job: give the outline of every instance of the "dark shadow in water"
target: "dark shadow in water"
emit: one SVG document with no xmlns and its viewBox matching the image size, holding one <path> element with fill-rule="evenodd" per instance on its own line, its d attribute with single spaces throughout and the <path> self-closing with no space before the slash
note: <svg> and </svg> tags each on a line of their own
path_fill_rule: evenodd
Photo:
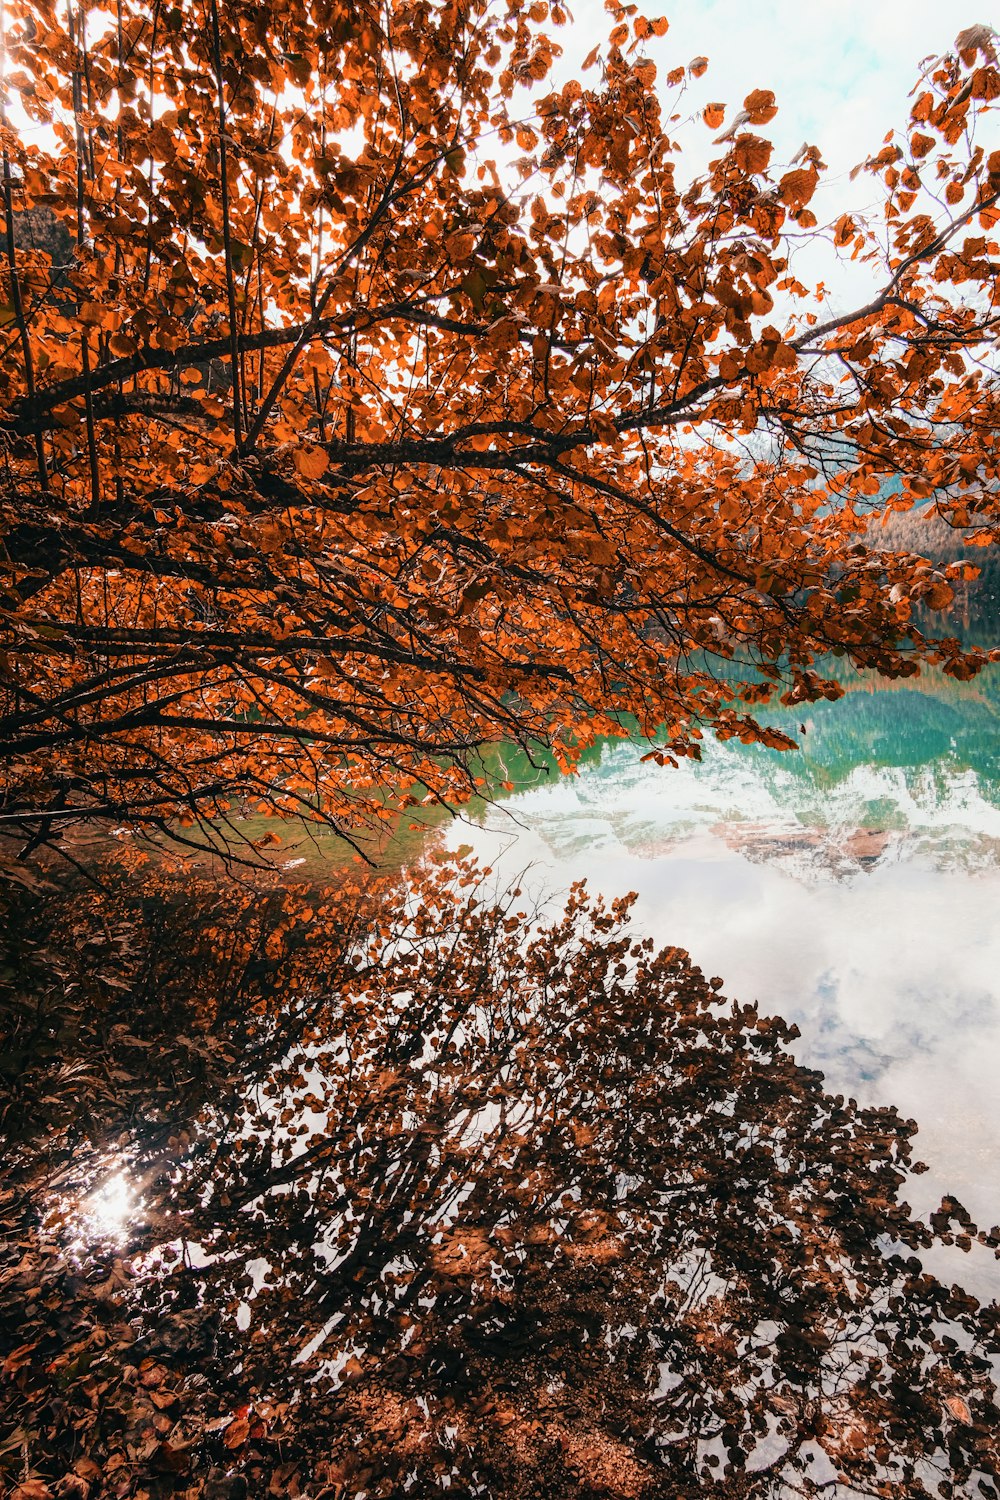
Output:
<svg viewBox="0 0 1000 1500">
<path fill-rule="evenodd" d="M 462 866 L 416 872 L 407 886 L 219 890 L 150 876 L 145 888 L 51 899 L 16 891 L 8 900 L 6 965 L 0 973 L 4 1053 L 0 1334 L 5 1351 L 0 1480 L 20 1500 L 49 1496 L 626 1496 L 821 1494 L 998 1496 L 997 1416 L 991 1363 L 999 1352 L 997 1312 L 923 1274 L 918 1255 L 938 1237 L 968 1248 L 978 1233 L 953 1199 L 924 1227 L 901 1201 L 914 1124 L 833 1096 L 788 1051 L 795 1030 L 727 1002 L 681 952 L 633 940 L 625 901 L 607 909 L 575 890 L 561 919 L 543 922 L 516 891 L 494 896 L 484 873 Z"/>
</svg>

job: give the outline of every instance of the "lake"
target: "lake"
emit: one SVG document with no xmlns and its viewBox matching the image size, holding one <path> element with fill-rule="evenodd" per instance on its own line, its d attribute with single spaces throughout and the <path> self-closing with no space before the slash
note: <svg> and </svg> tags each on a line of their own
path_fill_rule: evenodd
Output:
<svg viewBox="0 0 1000 1500">
<path fill-rule="evenodd" d="M 802 747 L 785 755 L 711 741 L 701 764 L 659 770 L 628 742 L 598 747 L 577 776 L 559 779 L 496 745 L 482 769 L 517 790 L 446 825 L 400 826 L 381 853 L 387 865 L 415 861 L 406 880 L 350 882 L 345 847 L 292 828 L 274 860 L 290 877 L 257 883 L 145 864 L 138 879 L 62 895 L 59 910 L 19 888 L 18 962 L 0 971 L 15 1041 L 6 1061 L 19 1101 L 6 1120 L 14 1229 L 0 1247 L 0 1324 L 25 1401 L 49 1403 L 53 1368 L 60 1370 L 60 1441 L 73 1462 L 100 1374 L 100 1444 L 208 1470 L 227 1496 L 263 1493 L 262 1464 L 282 1460 L 270 1492 L 295 1493 L 287 1477 L 319 1468 L 346 1494 L 511 1494 L 509 1475 L 528 1475 L 518 1493 L 597 1495 L 866 1493 L 916 1494 L 919 1475 L 946 1475 L 940 1493 L 995 1496 L 995 1308 L 980 1308 L 954 1282 L 988 1302 L 1000 1288 L 992 1250 L 943 1242 L 961 1212 L 951 1203 L 932 1245 L 898 1198 L 926 1217 L 952 1191 L 987 1229 L 998 1219 L 1000 1119 L 993 1079 L 1000 1056 L 1000 941 L 992 918 L 1000 896 L 999 681 L 986 675 L 965 686 L 930 677 L 900 689 L 845 677 L 846 696 L 788 720 Z M 637 933 L 673 950 L 658 960 L 585 909 L 547 929 L 492 905 L 471 873 L 457 880 L 414 857 L 439 845 L 470 846 L 500 882 L 554 902 L 579 878 L 610 898 L 634 889 Z M 910 1127 L 828 1096 L 809 1067 L 835 1092 L 915 1118 L 927 1172 L 907 1178 Z M 796 1023 L 793 1062 L 784 1028 L 720 1002 L 724 995 Z M 255 1484 L 228 1486 L 234 1464 L 246 1463 Z M 675 945 L 686 947 L 713 983 L 688 968 Z"/>
<path fill-rule="evenodd" d="M 529 884 L 555 897 L 578 879 L 607 896 L 636 891 L 635 923 L 658 942 L 684 946 L 707 974 L 722 976 L 726 995 L 781 1015 L 799 1026 L 798 1059 L 823 1071 L 830 1088 L 865 1103 L 892 1104 L 919 1123 L 918 1152 L 931 1171 L 912 1180 L 909 1198 L 918 1214 L 934 1209 L 944 1191 L 954 1192 L 982 1227 L 1000 1221 L 1000 676 L 993 668 L 970 685 L 932 676 L 902 687 L 854 680 L 843 699 L 795 713 L 800 750 L 783 754 L 736 743 L 706 742 L 703 761 L 669 769 L 642 762 L 642 748 L 624 742 L 606 747 L 598 763 L 553 783 L 546 780 L 457 823 L 444 836 L 450 848 L 468 846 L 505 881 L 530 866 Z M 979 1250 L 957 1267 L 948 1251 L 947 1265 L 981 1296 L 1000 1291 L 1000 1267 Z"/>
</svg>

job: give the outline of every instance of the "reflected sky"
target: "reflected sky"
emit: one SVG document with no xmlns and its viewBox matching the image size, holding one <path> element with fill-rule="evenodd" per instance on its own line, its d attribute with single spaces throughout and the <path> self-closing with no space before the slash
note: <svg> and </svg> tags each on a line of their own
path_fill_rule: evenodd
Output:
<svg viewBox="0 0 1000 1500">
<path fill-rule="evenodd" d="M 800 751 L 784 756 L 736 745 L 706 745 L 704 762 L 672 770 L 641 763 L 639 747 L 618 744 L 576 777 L 525 792 L 448 832 L 450 846 L 469 845 L 505 876 L 530 864 L 537 887 L 557 893 L 579 878 L 606 895 L 637 891 L 636 922 L 658 941 L 682 945 L 706 972 L 723 977 L 726 994 L 797 1023 L 803 1035 L 795 1050 L 802 1061 L 822 1069 L 831 1089 L 871 1103 L 891 1103 L 919 1122 L 918 1151 L 932 1170 L 913 1181 L 909 1199 L 919 1214 L 932 1210 L 945 1190 L 954 1191 L 981 1225 L 1000 1221 L 1000 785 L 996 715 L 989 691 L 951 695 L 940 684 L 936 692 L 856 692 L 811 711 Z M 1000 1292 L 1000 1270 L 991 1262 L 970 1276 L 983 1291 Z"/>
</svg>

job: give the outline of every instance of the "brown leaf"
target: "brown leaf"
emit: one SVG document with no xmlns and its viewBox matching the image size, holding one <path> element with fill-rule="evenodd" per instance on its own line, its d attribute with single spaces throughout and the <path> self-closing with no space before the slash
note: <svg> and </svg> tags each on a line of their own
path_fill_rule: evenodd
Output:
<svg viewBox="0 0 1000 1500">
<path fill-rule="evenodd" d="M 774 91 L 758 89 L 751 92 L 744 100 L 744 105 L 750 123 L 756 125 L 768 123 L 777 113 Z"/>
<path fill-rule="evenodd" d="M 973 1419 L 969 1408 L 964 1399 L 956 1395 L 952 1395 L 944 1398 L 944 1405 L 955 1419 L 965 1425 L 973 1425 Z"/>
<path fill-rule="evenodd" d="M 38 1346 L 38 1341 L 21 1344 L 5 1357 L 2 1367 L 3 1374 L 7 1376 L 12 1375 L 25 1365 L 30 1363 L 32 1353 Z"/>
<path fill-rule="evenodd" d="M 246 1442 L 250 1433 L 250 1422 L 246 1416 L 241 1416 L 234 1419 L 223 1432 L 222 1439 L 226 1447 L 230 1449 L 237 1449 Z"/>
</svg>

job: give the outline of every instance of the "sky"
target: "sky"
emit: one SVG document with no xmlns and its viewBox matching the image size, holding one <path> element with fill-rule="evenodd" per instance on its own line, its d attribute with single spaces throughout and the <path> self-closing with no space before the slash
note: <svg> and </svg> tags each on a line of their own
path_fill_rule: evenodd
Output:
<svg viewBox="0 0 1000 1500">
<path fill-rule="evenodd" d="M 734 112 L 753 88 L 772 88 L 776 95 L 780 113 L 767 129 L 780 156 L 788 160 L 805 140 L 820 147 L 829 166 L 844 173 L 880 144 L 887 129 L 904 124 L 909 111 L 908 95 L 919 77 L 921 61 L 949 49 L 960 29 L 989 17 L 990 7 L 973 0 L 974 10 L 953 9 L 937 0 L 737 0 L 666 0 L 658 7 L 647 2 L 640 9 L 651 16 L 659 8 L 669 21 L 667 36 L 647 44 L 662 73 L 701 54 L 709 58 L 709 71 L 691 87 L 684 109 L 700 108 L 710 100 L 725 101 Z M 560 35 L 568 63 L 584 53 L 611 24 L 599 0 L 570 0 L 575 24 Z"/>
<path fill-rule="evenodd" d="M 761 130 L 775 143 L 774 169 L 788 164 L 805 142 L 819 147 L 829 170 L 811 205 L 821 224 L 834 222 L 845 211 L 863 215 L 881 205 L 880 183 L 864 172 L 851 181 L 851 169 L 881 147 L 887 130 L 906 126 L 913 89 L 928 61 L 951 49 L 958 31 L 991 18 L 986 0 L 960 0 L 957 8 L 932 0 L 695 0 L 640 0 L 639 10 L 650 18 L 663 14 L 669 23 L 665 37 L 649 39 L 643 49 L 657 64 L 659 78 L 699 56 L 708 56 L 709 69 L 669 103 L 682 117 L 670 131 L 680 148 L 678 174 L 681 181 L 701 173 L 720 150 L 700 116 L 707 102 L 724 102 L 727 127 L 752 89 L 773 89 L 778 103 L 778 116 Z M 810 287 L 822 282 L 827 290 L 827 311 L 842 313 L 869 300 L 878 272 L 834 254 L 829 247 L 807 242 L 794 247 L 790 269 Z M 601 0 L 559 0 L 571 12 L 571 23 L 553 32 L 563 51 L 552 81 L 576 77 L 591 87 L 600 87 L 600 71 L 581 73 L 583 58 L 607 36 L 614 23 Z M 1000 110 L 991 116 L 992 140 L 979 136 L 988 150 L 1000 147 Z M 12 120 L 21 129 L 26 125 L 14 99 Z M 46 133 L 29 125 L 26 133 L 39 142 Z"/>
<path fill-rule="evenodd" d="M 679 63 L 699 54 L 709 56 L 710 68 L 698 86 L 710 97 L 737 107 L 752 87 L 773 88 L 780 110 L 770 127 L 778 152 L 791 156 L 805 140 L 818 145 L 832 168 L 847 170 L 877 146 L 889 128 L 903 124 L 909 111 L 907 96 L 919 77 L 921 60 L 949 49 L 958 31 L 984 16 L 943 5 L 937 0 L 755 0 L 682 0 L 664 8 L 671 27 L 660 45 Z"/>
<path fill-rule="evenodd" d="M 777 117 L 759 130 L 775 143 L 774 165 L 787 164 L 805 142 L 819 147 L 830 171 L 812 206 L 822 224 L 846 211 L 863 212 L 881 202 L 878 183 L 867 173 L 850 180 L 851 169 L 880 148 L 888 129 L 905 127 L 912 102 L 909 96 L 928 61 L 951 49 L 957 34 L 968 26 L 991 19 L 991 7 L 982 0 L 960 0 L 957 8 L 934 0 L 715 0 L 644 0 L 639 9 L 648 16 L 665 15 L 670 25 L 665 36 L 645 44 L 662 80 L 670 69 L 704 55 L 710 60 L 706 74 L 690 83 L 678 107 L 685 120 L 677 127 L 683 176 L 701 171 L 719 150 L 699 116 L 707 102 L 725 102 L 727 126 L 751 89 L 772 88 L 778 103 Z M 557 34 L 564 51 L 559 73 L 577 77 L 584 56 L 613 24 L 600 0 L 568 0 L 574 22 Z M 834 305 L 863 301 L 870 293 L 870 271 L 834 263 L 830 254 L 808 250 L 793 269 L 805 281 L 825 280 Z M 1000 128 L 993 124 L 994 138 L 987 149 L 1000 148 Z"/>
<path fill-rule="evenodd" d="M 727 125 L 752 88 L 773 88 L 780 109 L 765 131 L 775 143 L 777 163 L 788 162 L 804 142 L 819 146 L 844 199 L 837 213 L 873 198 L 871 179 L 847 180 L 851 168 L 879 147 L 888 128 L 904 126 L 909 110 L 909 94 L 921 73 L 921 62 L 950 49 L 959 30 L 990 18 L 991 7 L 982 0 L 961 0 L 955 9 L 939 0 L 726 0 L 641 0 L 639 10 L 648 16 L 664 15 L 670 26 L 665 36 L 645 43 L 662 79 L 670 69 L 704 55 L 710 59 L 706 74 L 690 82 L 679 107 L 690 122 L 677 130 L 686 164 L 699 171 L 717 151 L 699 115 L 709 100 L 727 103 Z M 581 63 L 597 42 L 603 41 L 614 23 L 601 0 L 560 0 L 570 10 L 572 22 L 554 33 L 564 52 L 556 70 L 559 77 L 578 76 L 597 85 L 599 74 L 581 75 Z M 27 123 L 12 100 L 14 123 L 23 130 Z M 38 136 L 38 128 L 27 125 L 27 134 Z"/>
</svg>

